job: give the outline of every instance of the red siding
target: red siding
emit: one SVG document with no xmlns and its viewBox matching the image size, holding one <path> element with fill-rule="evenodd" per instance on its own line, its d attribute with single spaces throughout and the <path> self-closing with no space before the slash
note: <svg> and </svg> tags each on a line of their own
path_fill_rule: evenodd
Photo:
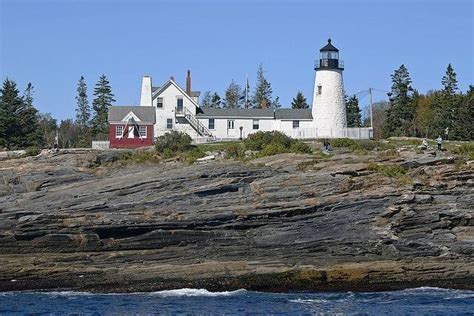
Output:
<svg viewBox="0 0 474 316">
<path fill-rule="evenodd" d="M 116 126 L 122 124 L 109 124 L 109 134 L 110 148 L 135 148 L 147 146 L 151 146 L 153 143 L 153 125 L 147 125 L 147 137 L 141 139 L 138 137 L 132 138 L 128 138 L 128 133 L 125 133 L 124 137 L 120 139 L 115 137 Z"/>
</svg>

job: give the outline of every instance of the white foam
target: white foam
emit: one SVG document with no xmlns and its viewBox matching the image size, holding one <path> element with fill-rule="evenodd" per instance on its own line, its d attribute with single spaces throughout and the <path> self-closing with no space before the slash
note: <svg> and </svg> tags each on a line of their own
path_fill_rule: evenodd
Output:
<svg viewBox="0 0 474 316">
<path fill-rule="evenodd" d="M 328 303 L 329 301 L 322 299 L 303 299 L 297 298 L 299 299 L 289 300 L 289 302 L 297 303 L 308 304 L 312 304 L 316 303 L 319 304 Z"/>
<path fill-rule="evenodd" d="M 241 289 L 234 291 L 215 292 L 211 292 L 205 289 L 201 289 L 183 288 L 184 289 L 167 290 L 148 293 L 151 295 L 155 295 L 163 297 L 180 296 L 206 296 L 210 297 L 215 296 L 229 296 L 239 294 L 247 291 L 245 289 Z"/>
</svg>

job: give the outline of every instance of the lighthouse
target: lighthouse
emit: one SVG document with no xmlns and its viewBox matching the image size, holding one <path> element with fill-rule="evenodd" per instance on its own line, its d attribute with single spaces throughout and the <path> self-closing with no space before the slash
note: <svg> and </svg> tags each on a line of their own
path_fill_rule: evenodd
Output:
<svg viewBox="0 0 474 316">
<path fill-rule="evenodd" d="M 315 73 L 315 78 L 312 109 L 313 122 L 317 132 L 318 137 L 344 137 L 347 126 L 343 81 L 343 75 L 344 65 L 342 60 L 339 60 L 339 51 L 331 42 L 329 38 L 327 45 L 320 49 L 320 53 L 319 60 L 316 60 L 314 67 Z"/>
</svg>

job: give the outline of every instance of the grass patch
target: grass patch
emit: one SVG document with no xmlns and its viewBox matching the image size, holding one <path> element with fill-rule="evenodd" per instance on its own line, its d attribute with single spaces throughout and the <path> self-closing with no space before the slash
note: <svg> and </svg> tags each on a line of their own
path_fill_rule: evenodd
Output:
<svg viewBox="0 0 474 316">
<path fill-rule="evenodd" d="M 455 147 L 453 145 L 450 150 L 450 151 L 455 154 L 463 156 L 470 160 L 474 160 L 474 143 L 465 143 Z"/>
<path fill-rule="evenodd" d="M 379 164 L 371 162 L 368 166 L 368 170 L 377 172 L 378 173 L 384 176 L 392 178 L 396 178 L 401 177 L 406 175 L 407 171 L 408 170 L 399 165 L 389 165 Z"/>
<path fill-rule="evenodd" d="M 31 146 L 31 147 L 26 148 L 25 152 L 25 156 L 36 156 L 41 153 L 41 149 L 40 148 L 35 146 Z"/>
</svg>

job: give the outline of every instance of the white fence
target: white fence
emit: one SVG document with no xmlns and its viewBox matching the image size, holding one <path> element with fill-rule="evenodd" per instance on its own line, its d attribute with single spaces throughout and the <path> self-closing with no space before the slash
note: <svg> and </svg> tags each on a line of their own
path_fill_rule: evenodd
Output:
<svg viewBox="0 0 474 316">
<path fill-rule="evenodd" d="M 92 141 L 92 149 L 108 149 L 110 146 L 110 142 L 108 141 Z"/>
</svg>

